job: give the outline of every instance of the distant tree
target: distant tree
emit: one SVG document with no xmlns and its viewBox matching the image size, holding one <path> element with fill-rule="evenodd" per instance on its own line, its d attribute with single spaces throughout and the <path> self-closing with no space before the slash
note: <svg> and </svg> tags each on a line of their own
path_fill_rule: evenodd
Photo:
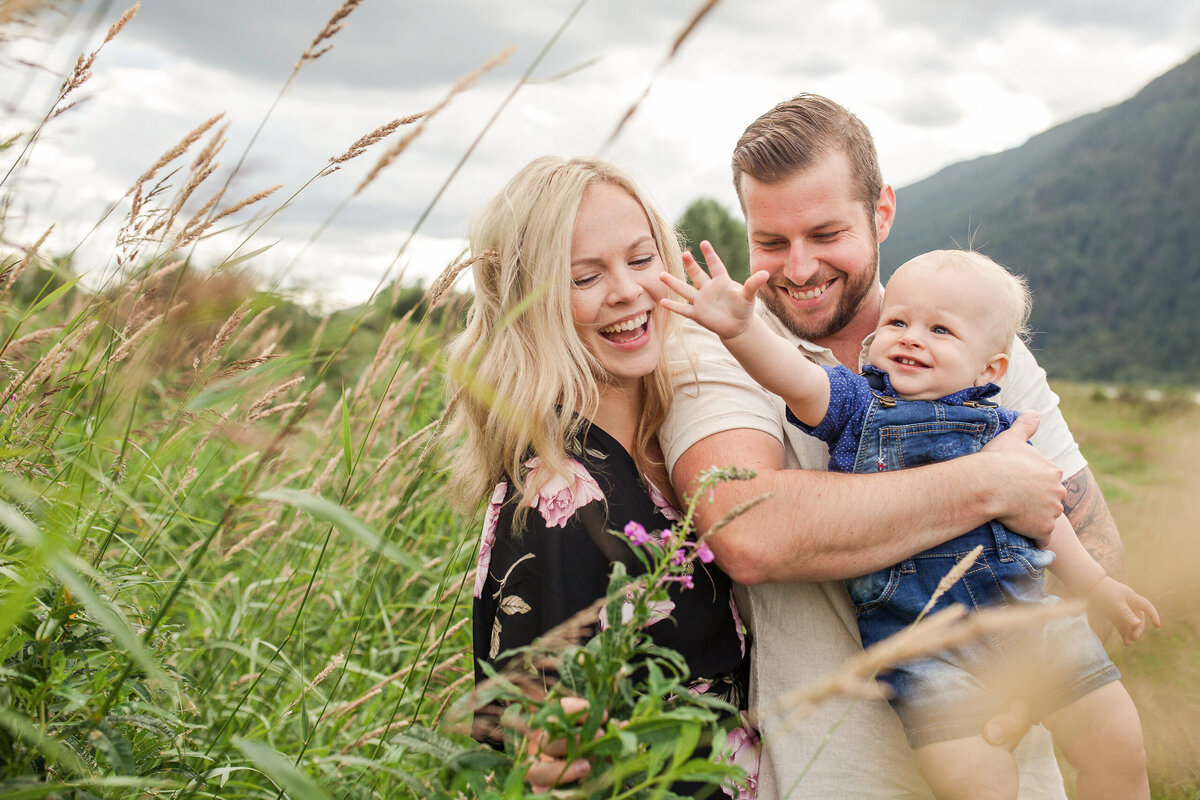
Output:
<svg viewBox="0 0 1200 800">
<path fill-rule="evenodd" d="M 742 222 L 729 214 L 721 204 L 710 198 L 702 198 L 693 202 L 685 211 L 678 223 L 686 238 L 687 246 L 702 265 L 704 260 L 698 244 L 707 239 L 713 246 L 732 277 L 743 283 L 749 276 L 749 262 L 746 229 Z"/>
</svg>

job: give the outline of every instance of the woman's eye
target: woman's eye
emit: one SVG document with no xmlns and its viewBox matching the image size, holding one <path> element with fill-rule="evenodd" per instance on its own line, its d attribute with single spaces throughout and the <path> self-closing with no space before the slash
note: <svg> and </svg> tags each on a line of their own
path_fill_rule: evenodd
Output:
<svg viewBox="0 0 1200 800">
<path fill-rule="evenodd" d="M 591 274 L 573 278 L 572 281 L 573 286 L 577 288 L 584 288 L 593 284 L 599 277 L 595 274 Z"/>
<path fill-rule="evenodd" d="M 655 255 L 649 255 L 630 261 L 630 266 L 636 269 L 642 269 L 650 266 L 655 261 L 656 257 Z"/>
</svg>

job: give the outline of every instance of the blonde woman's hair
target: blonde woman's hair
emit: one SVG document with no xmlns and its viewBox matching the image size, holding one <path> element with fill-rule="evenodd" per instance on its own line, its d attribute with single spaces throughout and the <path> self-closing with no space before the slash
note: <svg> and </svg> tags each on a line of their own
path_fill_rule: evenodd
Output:
<svg viewBox="0 0 1200 800">
<path fill-rule="evenodd" d="M 554 473 L 567 477 L 568 442 L 575 437 L 599 403 L 601 383 L 608 375 L 577 335 L 571 309 L 571 251 L 576 215 L 587 191 L 597 183 L 621 187 L 643 207 L 664 268 L 677 276 L 683 275 L 679 234 L 631 178 L 612 165 L 598 160 L 542 157 L 525 166 L 475 217 L 469 234 L 475 296 L 464 331 L 449 346 L 447 372 L 448 417 L 443 439 L 450 444 L 450 492 L 463 506 L 472 507 L 500 480 L 508 480 L 519 501 L 517 527 L 528 508 L 527 494 L 539 488 L 525 486 L 522 464 L 534 455 Z M 672 390 L 667 364 L 668 351 L 677 341 L 677 323 L 672 314 L 659 313 L 654 320 L 664 332 L 662 353 L 655 371 L 643 378 L 643 399 L 632 456 L 643 471 L 650 462 L 652 440 L 665 417 Z"/>
<path fill-rule="evenodd" d="M 925 263 L 940 269 L 956 269 L 967 273 L 972 279 L 984 282 L 991 300 L 992 333 L 997 351 L 1010 355 L 1015 340 L 1028 341 L 1029 331 L 1028 323 L 1032 308 L 1032 296 L 1025 278 L 1011 272 L 1005 267 L 984 254 L 971 250 L 935 250 L 915 257 L 906 264 Z"/>
</svg>

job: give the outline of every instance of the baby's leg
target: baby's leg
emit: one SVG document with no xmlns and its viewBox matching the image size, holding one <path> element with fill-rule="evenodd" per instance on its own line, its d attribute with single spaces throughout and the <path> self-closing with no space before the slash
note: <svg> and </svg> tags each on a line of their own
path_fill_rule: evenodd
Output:
<svg viewBox="0 0 1200 800">
<path fill-rule="evenodd" d="M 1045 723 L 1067 759 L 1079 772 L 1076 791 L 1079 800 L 1103 800 L 1107 798 L 1128 798 L 1132 800 L 1149 800 L 1150 796 L 1146 766 L 1146 759 L 1139 716 L 1132 700 L 1120 682 L 1112 682 L 1092 691 L 1046 718 Z"/>
<path fill-rule="evenodd" d="M 988 744 L 980 735 L 922 745 L 916 750 L 923 775 L 939 800 L 1015 800 L 1018 795 L 1018 772 L 1015 759 L 1007 749 Z"/>
</svg>

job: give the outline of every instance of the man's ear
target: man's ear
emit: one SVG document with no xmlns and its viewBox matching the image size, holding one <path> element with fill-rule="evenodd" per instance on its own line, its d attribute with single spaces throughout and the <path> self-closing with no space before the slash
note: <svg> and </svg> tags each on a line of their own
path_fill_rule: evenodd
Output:
<svg viewBox="0 0 1200 800">
<path fill-rule="evenodd" d="M 880 196 L 875 208 L 876 242 L 882 242 L 887 238 L 894 220 L 896 211 L 896 200 L 894 192 L 890 185 L 884 185 L 880 192 Z"/>
<path fill-rule="evenodd" d="M 980 373 L 974 384 L 978 386 L 998 381 L 1006 372 L 1009 365 L 1010 357 L 1004 353 L 999 353 L 989 358 L 984 368 Z"/>
</svg>

